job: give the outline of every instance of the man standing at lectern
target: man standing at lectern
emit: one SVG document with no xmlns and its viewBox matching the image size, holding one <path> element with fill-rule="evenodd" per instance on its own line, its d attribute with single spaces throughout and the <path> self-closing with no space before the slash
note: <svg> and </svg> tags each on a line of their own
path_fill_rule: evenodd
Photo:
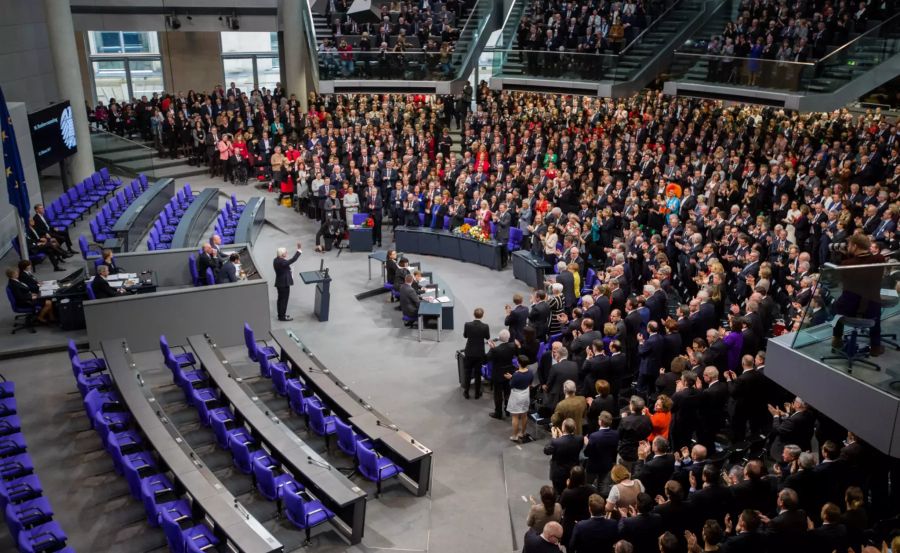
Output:
<svg viewBox="0 0 900 553">
<path fill-rule="evenodd" d="M 294 284 L 291 272 L 291 265 L 298 260 L 302 253 L 300 241 L 298 242 L 296 252 L 290 260 L 287 259 L 287 249 L 283 247 L 277 249 L 277 257 L 273 260 L 273 265 L 275 273 L 275 285 L 277 292 L 277 315 L 279 321 L 289 321 L 293 319 L 286 315 L 286 311 L 290 293 L 290 287 Z"/>
</svg>

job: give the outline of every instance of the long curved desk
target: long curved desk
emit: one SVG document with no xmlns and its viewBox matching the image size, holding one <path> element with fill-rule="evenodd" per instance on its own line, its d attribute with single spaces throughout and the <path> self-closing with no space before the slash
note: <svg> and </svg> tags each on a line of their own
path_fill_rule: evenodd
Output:
<svg viewBox="0 0 900 553">
<path fill-rule="evenodd" d="M 180 248 L 196 247 L 200 241 L 203 234 L 209 227 L 218 214 L 218 202 L 219 188 L 207 188 L 198 193 L 179 221 L 175 231 L 172 237 L 171 248 L 175 249 Z"/>
<path fill-rule="evenodd" d="M 428 228 L 399 226 L 395 231 L 396 250 L 411 254 L 430 255 L 449 258 L 479 265 L 495 270 L 501 270 L 501 243 L 493 241 L 485 242 L 457 235 L 445 230 L 437 230 Z"/>
<path fill-rule="evenodd" d="M 220 392 L 220 400 L 227 401 L 238 422 L 243 424 L 289 472 L 328 508 L 337 514 L 333 522 L 338 531 L 353 544 L 359 543 L 363 536 L 367 494 L 325 460 L 276 417 L 267 410 L 253 391 L 231 367 L 227 360 L 212 340 L 206 336 L 194 335 L 187 340 L 196 357 Z"/>
<path fill-rule="evenodd" d="M 302 345 L 298 337 L 290 330 L 280 329 L 269 332 L 281 351 L 280 360 L 289 362 L 305 383 L 315 391 L 319 398 L 366 437 L 384 446 L 384 455 L 404 470 L 400 481 L 418 496 L 424 496 L 430 488 L 432 472 L 432 451 L 397 426 L 384 415 L 375 410 L 367 401 L 355 394 Z"/>
<path fill-rule="evenodd" d="M 265 221 L 265 197 L 252 197 L 246 201 L 244 209 L 239 218 L 235 231 L 234 243 L 245 243 L 253 245 Z"/>
<path fill-rule="evenodd" d="M 116 252 L 134 250 L 142 237 L 154 222 L 160 212 L 175 194 L 174 179 L 170 178 L 158 179 L 127 207 L 111 229 L 116 238 L 107 240 L 104 244 L 104 248 L 109 248 Z"/>
<path fill-rule="evenodd" d="M 119 394 L 142 432 L 162 462 L 168 469 L 174 481 L 191 497 L 194 508 L 203 512 L 212 523 L 217 536 L 226 540 L 231 548 L 242 553 L 273 553 L 283 551 L 283 545 L 276 539 L 243 507 L 208 468 L 200 461 L 198 456 L 157 406 L 158 402 L 149 387 L 145 386 L 126 342 L 119 339 L 102 341 L 101 346 L 108 368 Z"/>
</svg>

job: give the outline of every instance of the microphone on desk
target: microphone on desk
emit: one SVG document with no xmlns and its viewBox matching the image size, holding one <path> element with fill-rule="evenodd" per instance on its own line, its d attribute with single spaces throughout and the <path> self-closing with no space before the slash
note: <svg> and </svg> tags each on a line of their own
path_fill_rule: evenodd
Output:
<svg viewBox="0 0 900 553">
<path fill-rule="evenodd" d="M 312 458 L 311 456 L 307 456 L 308 464 L 316 465 L 317 466 L 328 469 L 328 470 L 332 470 L 332 469 L 331 465 L 317 460 Z"/>
<path fill-rule="evenodd" d="M 396 425 L 392 424 L 387 425 L 383 424 L 382 423 L 379 419 L 376 419 L 376 425 L 388 428 L 396 432 L 399 432 L 399 429 Z"/>
</svg>

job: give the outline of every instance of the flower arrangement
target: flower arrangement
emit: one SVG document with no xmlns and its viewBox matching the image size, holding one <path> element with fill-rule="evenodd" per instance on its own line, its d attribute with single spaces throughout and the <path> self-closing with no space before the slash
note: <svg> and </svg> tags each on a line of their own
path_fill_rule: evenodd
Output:
<svg viewBox="0 0 900 553">
<path fill-rule="evenodd" d="M 374 219 L 370 217 L 365 220 L 365 221 L 363 225 L 364 228 L 373 228 L 374 226 Z"/>
<path fill-rule="evenodd" d="M 477 240 L 481 242 L 487 242 L 489 238 L 485 233 L 481 226 L 475 225 L 464 224 L 454 229 L 453 233 L 457 235 Z"/>
</svg>

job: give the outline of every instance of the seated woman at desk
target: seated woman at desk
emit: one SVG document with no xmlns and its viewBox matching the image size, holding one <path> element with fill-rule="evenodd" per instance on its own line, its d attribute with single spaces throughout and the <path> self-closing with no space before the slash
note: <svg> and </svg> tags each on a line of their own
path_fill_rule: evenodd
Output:
<svg viewBox="0 0 900 553">
<path fill-rule="evenodd" d="M 29 307 L 35 310 L 37 314 L 37 320 L 44 324 L 57 321 L 53 312 L 52 303 L 49 299 L 45 300 L 41 303 L 39 299 L 39 294 L 20 279 L 20 272 L 18 268 L 12 267 L 6 270 L 6 274 L 9 280 L 8 287 L 12 293 L 16 307 L 23 308 Z"/>
<path fill-rule="evenodd" d="M 120 272 L 120 268 L 117 265 L 114 258 L 113 251 L 110 249 L 104 249 L 102 253 L 102 262 L 97 266 L 101 265 L 106 266 L 110 275 L 117 274 Z"/>
</svg>

